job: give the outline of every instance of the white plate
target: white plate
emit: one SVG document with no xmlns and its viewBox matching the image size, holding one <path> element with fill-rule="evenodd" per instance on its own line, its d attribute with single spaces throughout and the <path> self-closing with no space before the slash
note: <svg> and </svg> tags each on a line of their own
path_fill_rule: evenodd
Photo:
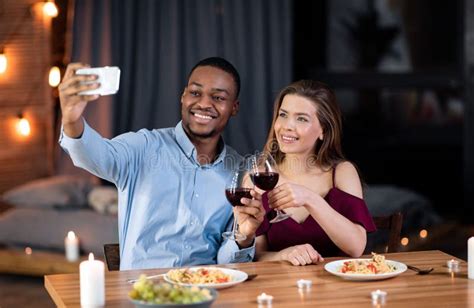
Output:
<svg viewBox="0 0 474 308">
<path fill-rule="evenodd" d="M 385 260 L 386 263 L 395 267 L 396 269 L 394 272 L 377 274 L 364 274 L 344 273 L 340 272 L 340 268 L 342 267 L 344 262 L 351 261 L 370 261 L 373 259 L 346 259 L 342 260 L 334 261 L 324 265 L 325 270 L 334 275 L 350 280 L 366 281 L 367 280 L 380 280 L 390 278 L 399 275 L 407 270 L 407 266 L 405 264 L 395 261 L 389 260 Z"/>
<path fill-rule="evenodd" d="M 195 286 L 219 289 L 227 288 L 235 285 L 241 283 L 247 279 L 248 277 L 247 273 L 237 270 L 230 269 L 217 267 L 192 267 L 188 270 L 195 271 L 201 269 L 215 270 L 217 269 L 221 271 L 225 274 L 231 276 L 231 281 L 223 283 L 210 283 L 200 284 L 184 283 L 176 282 L 172 280 L 166 275 L 164 275 L 164 280 L 170 283 L 179 285 L 184 286 Z"/>
</svg>

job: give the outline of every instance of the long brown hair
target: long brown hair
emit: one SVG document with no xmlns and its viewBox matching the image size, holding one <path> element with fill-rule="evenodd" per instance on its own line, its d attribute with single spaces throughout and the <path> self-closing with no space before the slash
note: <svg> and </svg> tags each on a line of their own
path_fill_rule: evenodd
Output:
<svg viewBox="0 0 474 308">
<path fill-rule="evenodd" d="M 334 167 L 339 163 L 345 160 L 341 147 L 342 121 L 341 112 L 336 100 L 334 92 L 328 86 L 323 83 L 312 80 L 300 80 L 289 85 L 281 90 L 276 99 L 274 105 L 274 110 L 272 124 L 267 139 L 264 150 L 271 153 L 278 165 L 284 160 L 285 155 L 280 149 L 275 135 L 274 126 L 279 115 L 279 111 L 285 95 L 297 95 L 305 98 L 313 102 L 317 108 L 317 117 L 323 130 L 323 140 L 317 139 L 314 152 L 308 163 L 315 164 L 323 168 L 328 170 Z"/>
</svg>

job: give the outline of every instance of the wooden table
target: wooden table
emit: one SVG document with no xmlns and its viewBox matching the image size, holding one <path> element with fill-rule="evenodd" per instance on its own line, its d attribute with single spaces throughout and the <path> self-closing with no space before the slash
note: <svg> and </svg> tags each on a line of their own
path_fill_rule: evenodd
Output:
<svg viewBox="0 0 474 308">
<path fill-rule="evenodd" d="M 387 259 L 394 260 L 420 267 L 432 267 L 436 269 L 428 275 L 418 275 L 410 270 L 396 277 L 379 281 L 348 281 L 332 275 L 324 270 L 324 263 L 342 258 L 328 258 L 322 264 L 299 267 L 292 266 L 283 262 L 260 262 L 224 265 L 226 267 L 241 270 L 251 274 L 259 274 L 256 278 L 227 289 L 219 290 L 219 296 L 212 307 L 258 307 L 256 300 L 257 296 L 263 292 L 274 296 L 273 307 L 299 307 L 303 306 L 320 307 L 372 307 L 370 292 L 379 289 L 387 291 L 387 304 L 383 307 L 474 307 L 474 280 L 467 280 L 467 262 L 460 260 L 460 271 L 454 274 L 449 272 L 445 261 L 456 258 L 440 251 L 421 251 L 390 254 L 386 254 Z M 134 307 L 127 299 L 127 294 L 132 286 L 125 281 L 130 278 L 137 278 L 141 272 L 150 275 L 166 272 L 167 269 L 139 270 L 116 272 L 106 272 L 106 307 Z M 45 275 L 45 287 L 57 306 L 62 307 L 80 307 L 79 274 Z M 309 292 L 304 292 L 297 290 L 296 281 L 300 279 L 309 279 L 313 281 L 313 286 Z"/>
</svg>

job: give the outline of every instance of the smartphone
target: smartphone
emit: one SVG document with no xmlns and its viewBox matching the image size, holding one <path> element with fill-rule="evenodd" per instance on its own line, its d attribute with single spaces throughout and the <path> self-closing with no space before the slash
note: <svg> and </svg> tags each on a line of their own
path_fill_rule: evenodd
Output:
<svg viewBox="0 0 474 308">
<path fill-rule="evenodd" d="M 80 95 L 95 95 L 97 94 L 102 96 L 115 94 L 119 89 L 120 73 L 120 69 L 114 66 L 110 67 L 106 66 L 106 67 L 87 68 L 83 68 L 76 70 L 76 75 L 97 75 L 99 79 L 92 81 L 88 81 L 84 83 L 93 83 L 98 82 L 100 83 L 100 87 L 96 89 L 84 91 L 77 93 Z"/>
</svg>

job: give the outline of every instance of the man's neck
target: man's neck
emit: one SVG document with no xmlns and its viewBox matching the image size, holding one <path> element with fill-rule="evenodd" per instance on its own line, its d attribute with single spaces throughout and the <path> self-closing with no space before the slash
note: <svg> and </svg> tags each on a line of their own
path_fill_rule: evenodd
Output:
<svg viewBox="0 0 474 308">
<path fill-rule="evenodd" d="M 210 138 L 195 138 L 191 139 L 191 143 L 192 142 L 196 149 L 196 155 L 198 163 L 201 165 L 209 164 L 213 162 L 218 154 L 219 146 L 220 136 Z"/>
</svg>

